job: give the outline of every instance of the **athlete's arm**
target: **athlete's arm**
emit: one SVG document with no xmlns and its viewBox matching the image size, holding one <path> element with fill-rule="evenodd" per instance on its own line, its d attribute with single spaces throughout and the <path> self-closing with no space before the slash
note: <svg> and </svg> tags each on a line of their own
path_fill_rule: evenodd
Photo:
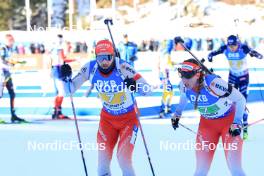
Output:
<svg viewBox="0 0 264 176">
<path fill-rule="evenodd" d="M 243 51 L 245 54 L 249 54 L 251 57 L 255 57 L 259 59 L 262 59 L 263 57 L 263 55 L 254 50 L 250 48 L 246 45 L 243 44 L 242 47 Z"/>
<path fill-rule="evenodd" d="M 246 104 L 246 101 L 244 97 L 237 89 L 233 87 L 221 78 L 215 78 L 211 83 L 209 86 L 211 90 L 213 93 L 218 95 L 220 99 L 225 97 L 229 99 L 234 103 L 235 107 L 235 115 L 233 123 L 239 124 L 240 125 L 242 124 L 242 120 Z"/>
<path fill-rule="evenodd" d="M 188 102 L 188 99 L 186 95 L 186 88 L 181 81 L 179 85 L 180 95 L 179 104 L 177 105 L 175 113 L 175 116 L 180 117 L 181 117 L 182 113 L 182 112 L 185 108 Z"/>
<path fill-rule="evenodd" d="M 124 77 L 129 79 L 131 78 L 135 81 L 136 85 L 131 85 L 136 87 L 136 92 L 142 95 L 147 95 L 151 93 L 152 91 L 152 86 L 148 84 L 146 80 L 137 72 L 135 70 L 132 66 L 125 62 L 121 64 L 120 65 L 120 69 Z"/>
<path fill-rule="evenodd" d="M 65 91 L 68 95 L 68 93 L 73 93 L 78 90 L 85 81 L 89 80 L 90 72 L 90 62 L 89 62 L 85 64 L 80 70 L 72 79 L 72 80 L 64 82 L 64 87 Z M 70 85 L 70 91 L 69 88 L 69 83 Z"/>
<path fill-rule="evenodd" d="M 224 46 L 221 46 L 218 50 L 210 52 L 208 56 L 208 61 L 211 62 L 212 62 L 213 57 L 219 54 L 225 53 L 223 52 L 227 49 L 227 45 L 222 45 Z"/>
</svg>

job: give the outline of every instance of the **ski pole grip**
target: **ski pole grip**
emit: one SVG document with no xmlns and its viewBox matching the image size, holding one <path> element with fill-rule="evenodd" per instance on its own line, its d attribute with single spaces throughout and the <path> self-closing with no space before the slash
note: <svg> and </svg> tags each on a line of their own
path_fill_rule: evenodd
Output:
<svg viewBox="0 0 264 176">
<path fill-rule="evenodd" d="M 111 24 L 109 25 L 113 25 L 113 20 L 112 19 L 108 19 L 108 18 L 104 20 L 104 22 L 106 25 Z"/>
</svg>

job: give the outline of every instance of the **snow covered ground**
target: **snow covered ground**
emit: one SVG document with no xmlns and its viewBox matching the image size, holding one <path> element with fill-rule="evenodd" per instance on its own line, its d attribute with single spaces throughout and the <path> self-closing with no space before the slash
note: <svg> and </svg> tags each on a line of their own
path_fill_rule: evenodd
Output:
<svg viewBox="0 0 264 176">
<path fill-rule="evenodd" d="M 41 72 L 31 72 L 22 72 L 14 73 L 13 76 L 17 96 L 16 100 L 17 114 L 24 118 L 32 121 L 35 123 L 20 125 L 12 124 L 0 125 L 0 167 L 1 165 L 0 175 L 13 176 L 56 176 L 61 175 L 65 176 L 84 175 L 80 152 L 76 147 L 71 150 L 67 147 L 70 144 L 76 144 L 77 138 L 73 121 L 50 121 L 53 103 L 52 82 Z M 191 133 L 183 128 L 174 131 L 170 124 L 170 119 L 157 119 L 159 110 L 161 95 L 161 90 L 159 90 L 149 97 L 137 97 L 138 103 L 142 116 L 142 124 L 149 149 L 150 154 L 156 175 L 162 176 L 181 175 L 192 175 L 195 168 L 195 153 L 193 149 L 183 147 L 183 143 L 186 147 L 195 140 L 195 136 Z M 87 146 L 85 149 L 85 157 L 87 164 L 89 175 L 95 176 L 97 163 L 96 134 L 98 126 L 98 116 L 101 105 L 94 91 L 89 99 L 82 96 L 87 88 L 88 84 L 86 84 L 74 95 L 74 101 L 79 119 L 86 119 L 79 122 L 82 140 Z M 250 71 L 250 82 L 248 103 L 248 107 L 250 112 L 249 119 L 250 122 L 263 118 L 264 92 L 264 80 L 263 76 L 264 68 L 264 61 L 253 58 L 248 58 L 248 64 Z M 247 175 L 262 175 L 262 165 L 264 142 L 264 124 L 260 123 L 249 128 L 249 140 L 245 141 L 243 152 L 243 165 Z M 151 175 L 150 169 L 141 137 L 139 133 L 138 136 L 134 156 L 134 164 L 135 170 L 138 176 L 146 176 Z M 138 60 L 136 67 L 146 78 L 152 82 L 157 81 L 156 64 L 157 58 L 149 52 L 146 57 Z M 222 149 L 219 147 L 214 158 L 209 175 L 214 176 L 230 175 L 227 167 Z M 215 58 L 214 64 L 206 63 L 206 65 L 214 67 L 216 73 L 227 79 L 228 71 L 227 62 L 223 59 L 223 55 Z M 192 129 L 197 130 L 198 120 L 198 114 L 188 106 L 182 122 Z M 9 99 L 6 90 L 4 96 L 0 101 L 0 118 L 9 121 Z M 111 167 L 113 176 L 121 175 L 115 155 L 114 155 Z M 70 99 L 66 97 L 63 104 L 65 114 L 72 116 L 72 112 L 70 103 Z M 176 72 L 171 72 L 172 83 L 176 86 L 179 79 Z M 174 88 L 175 94 L 173 101 L 173 108 L 177 104 L 179 96 L 178 88 Z M 178 62 L 185 58 L 172 58 Z M 64 150 L 59 147 L 66 146 Z M 206 53 L 197 55 L 205 56 Z"/>
</svg>

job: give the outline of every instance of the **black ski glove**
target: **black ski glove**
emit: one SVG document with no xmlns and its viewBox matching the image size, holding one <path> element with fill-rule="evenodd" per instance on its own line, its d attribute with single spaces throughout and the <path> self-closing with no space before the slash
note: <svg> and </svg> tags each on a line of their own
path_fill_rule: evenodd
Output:
<svg viewBox="0 0 264 176">
<path fill-rule="evenodd" d="M 133 92 L 137 90 L 137 85 L 136 81 L 132 78 L 128 78 L 128 75 L 124 81 L 125 84 L 128 89 Z"/>
<path fill-rule="evenodd" d="M 241 126 L 237 124 L 232 124 L 229 129 L 229 133 L 232 137 L 236 137 L 236 136 L 240 135 L 241 131 Z"/>
<path fill-rule="evenodd" d="M 61 66 L 60 73 L 60 77 L 62 80 L 66 80 L 66 79 L 71 77 L 72 75 L 72 70 L 69 64 L 64 64 Z"/>
<path fill-rule="evenodd" d="M 213 61 L 213 57 L 212 54 L 209 54 L 208 57 L 208 61 L 211 62 Z"/>
<path fill-rule="evenodd" d="M 249 53 L 249 54 L 251 57 L 255 57 L 259 59 L 262 59 L 263 57 L 263 55 L 262 55 L 256 51 L 255 50 L 251 50 Z"/>
<path fill-rule="evenodd" d="M 172 126 L 175 131 L 179 126 L 179 123 L 180 117 L 175 115 L 171 118 L 171 120 Z"/>
</svg>

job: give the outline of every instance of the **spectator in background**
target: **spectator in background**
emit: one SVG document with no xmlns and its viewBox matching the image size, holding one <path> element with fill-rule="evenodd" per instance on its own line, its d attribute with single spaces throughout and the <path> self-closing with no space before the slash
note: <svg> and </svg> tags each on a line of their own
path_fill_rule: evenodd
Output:
<svg viewBox="0 0 264 176">
<path fill-rule="evenodd" d="M 136 44 L 133 42 L 129 41 L 128 36 L 129 35 L 125 34 L 123 35 L 124 41 L 120 43 L 119 50 L 121 59 L 125 60 L 127 62 L 134 67 L 134 62 L 138 59 L 137 54 L 138 49 L 137 44 Z"/>
<path fill-rule="evenodd" d="M 80 53 L 81 49 L 81 43 L 80 42 L 76 42 L 75 49 L 74 53 L 75 52 L 76 53 Z"/>
<path fill-rule="evenodd" d="M 40 47 L 38 43 L 34 43 L 35 47 L 35 52 L 33 53 L 38 54 L 40 53 Z"/>
<path fill-rule="evenodd" d="M 158 51 L 159 46 L 159 42 L 153 39 L 150 39 L 149 44 L 149 50 L 153 52 L 156 51 Z"/>
<path fill-rule="evenodd" d="M 153 52 L 154 50 L 154 40 L 152 38 L 149 42 L 149 50 Z"/>
<path fill-rule="evenodd" d="M 196 39 L 197 45 L 197 51 L 201 51 L 202 49 L 202 40 L 203 39 L 200 38 Z"/>
<path fill-rule="evenodd" d="M 18 50 L 18 54 L 24 55 L 25 53 L 25 48 L 23 44 L 21 42 L 20 44 L 18 44 L 17 48 Z"/>
<path fill-rule="evenodd" d="M 34 43 L 31 43 L 30 46 L 30 50 L 31 54 L 35 54 L 35 47 Z"/>
<path fill-rule="evenodd" d="M 184 38 L 184 42 L 186 47 L 190 50 L 192 49 L 193 43 L 191 38 L 187 37 L 188 38 Z"/>
<path fill-rule="evenodd" d="M 143 39 L 138 49 L 140 51 L 147 51 L 147 42 L 144 40 Z"/>
<path fill-rule="evenodd" d="M 211 38 L 207 38 L 206 43 L 207 41 L 207 50 L 209 51 L 213 50 L 214 46 L 213 39 Z"/>
<path fill-rule="evenodd" d="M 88 47 L 85 41 L 82 43 L 82 53 L 87 53 L 88 51 Z"/>
<path fill-rule="evenodd" d="M 40 43 L 39 46 L 39 50 L 41 54 L 44 54 L 45 52 L 45 47 L 43 43 Z"/>
</svg>

